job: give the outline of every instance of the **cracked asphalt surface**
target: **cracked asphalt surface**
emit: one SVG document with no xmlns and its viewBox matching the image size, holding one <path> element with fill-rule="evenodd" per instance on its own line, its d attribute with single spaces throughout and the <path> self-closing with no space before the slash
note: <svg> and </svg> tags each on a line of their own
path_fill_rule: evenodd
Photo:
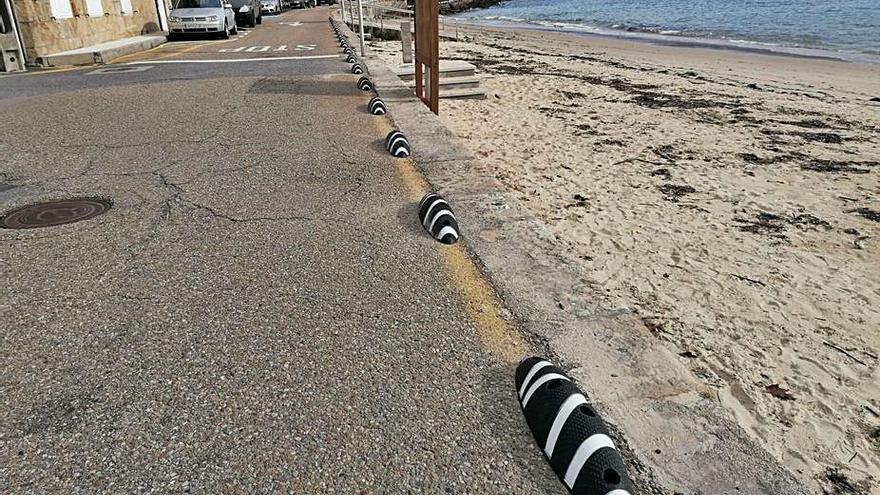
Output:
<svg viewBox="0 0 880 495">
<path fill-rule="evenodd" d="M 0 213 L 39 201 L 80 196 L 112 198 L 111 211 L 86 222 L 44 229 L 0 231 L 0 493 L 523 493 L 563 493 L 530 437 L 514 397 L 512 366 L 484 347 L 441 258 L 442 248 L 423 233 L 397 162 L 382 151 L 382 127 L 363 109 L 370 95 L 359 91 L 340 58 L 233 64 L 162 64 L 140 73 L 89 75 L 87 70 L 0 78 L 0 113 L 5 123 L 0 145 Z M 303 37 L 331 50 L 327 8 L 286 13 L 280 18 L 305 20 Z M 268 22 L 261 36 L 286 41 L 284 31 Z"/>
</svg>

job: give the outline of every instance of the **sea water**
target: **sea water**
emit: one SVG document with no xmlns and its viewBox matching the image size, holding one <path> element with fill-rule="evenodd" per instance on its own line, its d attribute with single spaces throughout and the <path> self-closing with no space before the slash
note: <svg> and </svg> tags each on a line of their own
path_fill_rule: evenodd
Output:
<svg viewBox="0 0 880 495">
<path fill-rule="evenodd" d="M 652 39 L 657 41 L 709 43 L 723 46 L 770 50 L 820 56 L 826 52 L 848 59 L 880 61 L 880 0 L 510 0 L 493 7 L 461 13 L 453 17 L 492 24 L 517 24 L 549 29 L 556 29 Z"/>
</svg>

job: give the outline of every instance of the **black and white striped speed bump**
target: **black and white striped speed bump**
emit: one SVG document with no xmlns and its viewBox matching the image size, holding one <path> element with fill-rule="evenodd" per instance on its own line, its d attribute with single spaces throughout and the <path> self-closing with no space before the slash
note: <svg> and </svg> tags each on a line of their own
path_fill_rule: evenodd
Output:
<svg viewBox="0 0 880 495">
<path fill-rule="evenodd" d="M 410 156 L 411 152 L 410 145 L 404 134 L 398 130 L 393 130 L 386 136 L 385 143 L 386 150 L 395 157 L 402 158 Z"/>
<path fill-rule="evenodd" d="M 458 240 L 460 236 L 457 220 L 448 203 L 440 196 L 435 193 L 428 193 L 422 199 L 419 204 L 419 219 L 423 226 L 434 239 L 444 244 L 455 244 Z"/>
<path fill-rule="evenodd" d="M 355 63 L 357 60 L 354 56 L 353 54 L 349 54 L 347 58 L 346 57 L 346 62 L 351 63 Z"/>
<path fill-rule="evenodd" d="M 368 108 L 369 112 L 373 115 L 384 115 L 387 113 L 387 109 L 385 103 L 380 97 L 377 96 L 372 98 L 368 104 Z"/>
<path fill-rule="evenodd" d="M 627 474 L 625 465 L 611 438 L 604 422 L 579 389 L 563 371 L 546 360 L 536 357 L 532 357 L 522 361 L 516 369 L 515 383 L 525 418 L 536 440 L 554 471 L 572 495 L 631 495 L 632 484 Z"/>
<path fill-rule="evenodd" d="M 345 48 L 343 51 L 344 54 L 349 55 L 353 55 L 353 52 L 351 48 Z"/>
<path fill-rule="evenodd" d="M 362 90 L 365 91 L 369 91 L 373 89 L 373 85 L 371 81 L 366 77 L 362 77 L 358 80 L 357 85 L 357 87 Z"/>
<path fill-rule="evenodd" d="M 351 71 L 355 74 L 361 74 L 363 73 L 363 69 L 361 65 L 357 63 L 355 63 L 352 67 Z"/>
</svg>

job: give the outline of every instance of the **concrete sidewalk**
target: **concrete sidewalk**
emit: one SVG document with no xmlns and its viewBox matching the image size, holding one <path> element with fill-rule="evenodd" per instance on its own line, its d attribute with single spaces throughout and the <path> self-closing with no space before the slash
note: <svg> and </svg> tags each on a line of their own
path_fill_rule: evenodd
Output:
<svg viewBox="0 0 880 495">
<path fill-rule="evenodd" d="M 37 64 L 46 67 L 100 64 L 108 63 L 113 60 L 122 56 L 153 48 L 167 42 L 167 33 L 154 33 L 154 34 L 131 37 L 49 55 L 37 59 Z"/>
<path fill-rule="evenodd" d="M 388 106 L 396 125 L 409 135 L 419 169 L 451 202 L 461 208 L 458 216 L 471 228 L 467 244 L 479 258 L 481 266 L 523 328 L 546 344 L 545 351 L 566 364 L 619 436 L 614 441 L 622 448 L 638 493 L 693 493 L 789 495 L 807 495 L 810 491 L 732 420 L 717 402 L 703 393 L 704 388 L 666 348 L 658 343 L 637 317 L 628 311 L 619 312 L 594 307 L 581 267 L 561 263 L 544 240 L 553 236 L 523 208 L 517 199 L 500 193 L 504 189 L 491 178 L 479 173 L 471 155 L 448 129 L 413 95 L 413 91 L 376 57 L 368 55 L 362 62 L 369 68 L 371 80 Z M 353 43 L 356 38 L 350 30 L 343 29 Z"/>
</svg>

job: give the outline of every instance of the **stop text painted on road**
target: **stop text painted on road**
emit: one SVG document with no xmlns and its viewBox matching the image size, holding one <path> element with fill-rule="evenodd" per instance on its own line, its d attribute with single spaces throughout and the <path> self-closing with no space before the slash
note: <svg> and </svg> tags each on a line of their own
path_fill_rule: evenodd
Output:
<svg viewBox="0 0 880 495">
<path fill-rule="evenodd" d="M 299 44 L 294 47 L 290 48 L 286 45 L 271 46 L 267 45 L 230 48 L 219 49 L 218 52 L 225 53 L 254 53 L 271 52 L 300 51 L 311 51 L 316 49 L 318 45 L 312 44 Z"/>
</svg>

